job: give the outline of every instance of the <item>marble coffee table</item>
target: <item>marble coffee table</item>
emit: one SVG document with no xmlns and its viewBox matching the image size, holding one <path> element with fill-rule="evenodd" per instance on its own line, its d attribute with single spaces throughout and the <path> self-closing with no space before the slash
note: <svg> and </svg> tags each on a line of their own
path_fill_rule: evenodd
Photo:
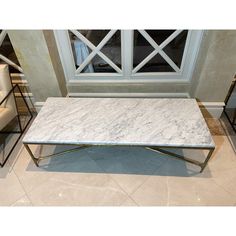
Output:
<svg viewBox="0 0 236 236">
<path fill-rule="evenodd" d="M 151 150 L 160 152 L 200 166 L 202 172 L 211 156 L 214 149 L 215 145 L 201 112 L 195 99 L 136 98 L 48 98 L 44 105 L 24 137 L 23 142 L 30 155 L 37 166 L 44 157 L 35 157 L 28 145 L 76 145 L 76 150 L 97 145 L 141 146 Z M 192 149 L 203 149 L 210 150 L 204 162 L 200 162 L 177 154 L 169 151 L 169 148 Z"/>
</svg>

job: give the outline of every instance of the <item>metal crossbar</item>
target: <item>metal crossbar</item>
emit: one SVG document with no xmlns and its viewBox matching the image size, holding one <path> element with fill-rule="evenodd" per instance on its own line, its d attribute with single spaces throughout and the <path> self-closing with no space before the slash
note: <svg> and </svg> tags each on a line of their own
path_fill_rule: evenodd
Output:
<svg viewBox="0 0 236 236">
<path fill-rule="evenodd" d="M 184 156 L 171 152 L 158 147 L 148 147 L 145 149 L 153 150 L 151 151 L 156 151 L 170 156 L 175 158 L 178 159 L 185 161 L 198 166 L 201 168 L 200 173 L 204 170 L 214 150 L 214 148 L 210 148 L 208 149 L 209 151 L 207 156 L 204 162 L 200 162 L 196 160 L 194 160 Z M 197 149 L 202 149 L 200 148 L 194 148 Z"/>
</svg>

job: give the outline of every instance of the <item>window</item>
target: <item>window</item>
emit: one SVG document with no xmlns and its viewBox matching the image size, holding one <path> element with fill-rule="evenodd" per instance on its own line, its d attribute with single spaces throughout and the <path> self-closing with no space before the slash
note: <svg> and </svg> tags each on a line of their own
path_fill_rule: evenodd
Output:
<svg viewBox="0 0 236 236">
<path fill-rule="evenodd" d="M 168 80 L 172 79 L 177 80 L 189 80 L 191 75 L 201 39 L 202 31 L 180 30 L 107 30 L 60 30 L 54 31 L 66 76 L 69 83 L 90 82 L 99 80 L 107 82 L 114 81 L 126 82 L 127 81 L 147 81 Z"/>
<path fill-rule="evenodd" d="M 169 30 L 135 30 L 134 35 L 134 40 L 133 63 L 133 73 L 140 72 L 179 72 L 181 67 L 182 62 L 183 54 L 185 47 L 188 31 L 186 30 L 181 31 Z"/>
<path fill-rule="evenodd" d="M 121 49 L 120 30 L 111 30 L 113 31 L 105 30 L 70 30 L 69 33 L 73 55 L 77 74 L 82 73 L 121 73 Z"/>
</svg>

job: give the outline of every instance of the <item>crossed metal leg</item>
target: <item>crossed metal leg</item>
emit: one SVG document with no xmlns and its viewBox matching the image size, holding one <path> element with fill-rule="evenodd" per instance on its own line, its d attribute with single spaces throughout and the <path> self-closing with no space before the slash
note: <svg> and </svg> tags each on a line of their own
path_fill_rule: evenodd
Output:
<svg viewBox="0 0 236 236">
<path fill-rule="evenodd" d="M 185 161 L 198 166 L 201 168 L 200 173 L 204 170 L 215 148 L 209 147 L 211 148 L 188 148 L 191 149 L 202 149 L 209 150 L 209 151 L 206 158 L 204 162 L 200 162 L 196 160 L 191 159 L 187 157 L 174 153 L 163 149 L 163 147 L 153 146 L 148 146 L 143 148 L 153 151 L 162 153 L 170 156 L 180 160 Z M 48 155 L 47 156 L 43 156 L 35 157 L 30 148 L 28 144 L 24 144 L 24 145 L 26 149 L 27 150 L 36 166 L 39 167 L 39 162 L 42 160 L 55 156 L 62 155 L 66 153 L 69 153 L 77 151 L 82 149 L 87 148 L 94 146 L 95 145 L 76 145 L 77 147 L 72 149 L 66 150 Z M 173 147 L 171 148 L 175 148 L 177 147 Z"/>
<path fill-rule="evenodd" d="M 59 152 L 44 156 L 40 156 L 36 158 L 29 147 L 29 145 L 28 144 L 24 144 L 24 145 L 26 149 L 30 155 L 36 166 L 39 167 L 39 163 L 40 161 L 45 159 L 48 158 L 55 156 L 62 155 L 66 153 L 69 153 L 77 151 L 82 149 L 91 147 L 91 145 L 80 145 L 75 148 L 67 150 L 66 150 Z"/>
<path fill-rule="evenodd" d="M 198 166 L 201 168 L 200 173 L 202 173 L 206 166 L 215 148 L 207 148 L 207 150 L 209 150 L 208 154 L 204 162 L 200 162 L 196 160 L 194 160 L 184 156 L 171 152 L 158 147 L 146 147 L 146 149 L 159 152 L 170 156 L 180 160 L 185 161 Z M 199 148 L 194 148 L 197 149 L 201 149 Z"/>
</svg>

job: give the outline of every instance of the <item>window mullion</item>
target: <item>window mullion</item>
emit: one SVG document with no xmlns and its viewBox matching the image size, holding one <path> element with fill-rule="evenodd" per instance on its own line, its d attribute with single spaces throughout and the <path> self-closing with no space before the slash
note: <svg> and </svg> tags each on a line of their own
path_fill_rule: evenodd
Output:
<svg viewBox="0 0 236 236">
<path fill-rule="evenodd" d="M 131 79 L 132 70 L 133 64 L 133 30 L 121 30 L 121 45 L 122 51 L 121 49 L 122 57 L 122 68 L 124 79 Z"/>
<path fill-rule="evenodd" d="M 6 30 L 2 30 L 2 32 L 0 34 L 0 47 L 3 42 L 5 38 L 7 33 Z"/>
</svg>

